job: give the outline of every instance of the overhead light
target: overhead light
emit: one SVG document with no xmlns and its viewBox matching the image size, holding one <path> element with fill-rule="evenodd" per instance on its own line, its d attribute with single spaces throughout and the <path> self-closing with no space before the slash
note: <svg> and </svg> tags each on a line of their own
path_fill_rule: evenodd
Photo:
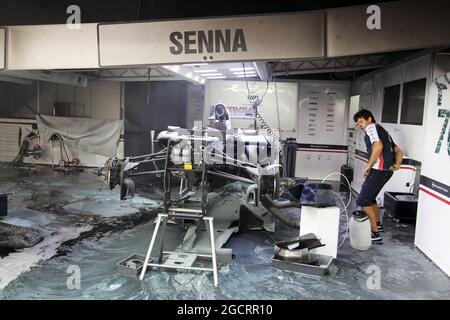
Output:
<svg viewBox="0 0 450 320">
<path fill-rule="evenodd" d="M 207 79 L 223 79 L 228 77 L 225 76 L 216 76 L 212 77 L 207 77 Z"/>
<path fill-rule="evenodd" d="M 223 76 L 223 74 L 221 73 L 210 73 L 206 74 L 202 74 L 202 76 L 208 77 L 213 76 Z"/>
<path fill-rule="evenodd" d="M 184 66 L 199 66 L 208 65 L 208 63 L 192 63 L 188 64 L 181 64 Z"/>
<path fill-rule="evenodd" d="M 240 78 L 251 77 L 255 77 L 258 75 L 254 74 L 250 74 L 252 75 L 238 75 L 235 77 Z"/>
<path fill-rule="evenodd" d="M 243 68 L 231 68 L 228 70 L 233 71 L 237 71 L 235 72 L 241 71 L 254 70 L 254 68 L 252 67 L 247 67 Z"/>
<path fill-rule="evenodd" d="M 163 65 L 162 67 L 168 70 L 175 72 L 179 72 L 180 70 L 180 66 L 178 65 Z"/>
<path fill-rule="evenodd" d="M 164 65 L 164 66 L 159 67 L 164 69 L 175 76 L 176 78 L 180 78 L 194 83 L 197 84 L 204 84 L 206 80 L 202 78 L 201 75 L 194 74 L 191 70 L 191 68 L 184 67 L 180 65 Z"/>
<path fill-rule="evenodd" d="M 238 75 L 247 75 L 256 74 L 256 72 L 254 71 L 250 71 L 246 72 L 233 72 L 233 74 Z"/>
<path fill-rule="evenodd" d="M 199 73 L 213 73 L 219 71 L 216 69 L 206 69 L 204 70 L 194 70 L 194 72 Z"/>
</svg>

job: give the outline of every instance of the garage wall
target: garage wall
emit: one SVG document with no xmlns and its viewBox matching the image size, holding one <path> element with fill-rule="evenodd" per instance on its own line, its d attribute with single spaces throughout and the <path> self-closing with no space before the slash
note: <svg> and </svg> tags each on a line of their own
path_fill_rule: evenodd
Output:
<svg viewBox="0 0 450 320">
<path fill-rule="evenodd" d="M 306 176 L 312 179 L 323 179 L 328 173 L 340 171 L 340 166 L 346 163 L 347 153 L 345 142 L 345 135 L 347 111 L 349 100 L 349 82 L 343 81 L 301 81 L 277 82 L 277 94 L 275 94 L 275 87 L 272 81 L 268 85 L 263 81 L 248 81 L 248 89 L 245 81 L 223 80 L 215 80 L 206 82 L 205 89 L 205 104 L 203 122 L 209 124 L 208 119 L 211 107 L 219 102 L 226 103 L 232 117 L 232 128 L 253 128 L 254 123 L 248 98 L 248 90 L 259 97 L 264 97 L 263 102 L 258 109 L 263 118 L 275 132 L 278 126 L 276 107 L 277 99 L 280 109 L 281 134 L 283 138 L 296 138 L 298 145 L 295 172 L 296 176 Z M 339 176 L 331 176 L 329 180 L 339 180 Z"/>
<path fill-rule="evenodd" d="M 153 81 L 148 84 L 148 82 L 127 82 L 124 84 L 125 132 L 125 155 L 128 156 L 150 153 L 151 147 L 150 131 L 155 129 L 156 133 L 167 129 L 167 125 L 185 127 L 186 123 L 187 104 L 186 100 L 188 86 L 186 81 Z"/>
<path fill-rule="evenodd" d="M 347 162 L 347 149 L 345 145 L 345 133 L 347 126 L 347 118 L 349 102 L 349 82 L 343 81 L 299 81 L 298 115 L 297 120 L 298 126 L 296 162 L 295 174 L 313 179 L 321 180 L 333 172 L 340 172 L 340 167 Z M 333 175 L 328 178 L 331 180 L 340 180 L 339 175 Z"/>
<path fill-rule="evenodd" d="M 275 132 L 278 130 L 277 111 L 276 106 L 278 101 L 281 132 L 282 138 L 297 137 L 297 132 L 298 114 L 297 110 L 298 100 L 298 83 L 294 81 L 286 82 L 277 82 L 275 88 L 275 82 L 255 81 L 235 80 L 211 80 L 206 82 L 205 87 L 205 94 L 203 118 L 203 123 L 208 126 L 210 122 L 208 119 L 210 115 L 212 107 L 219 102 L 225 104 L 229 110 L 231 118 L 231 124 L 233 128 L 254 129 L 254 123 L 251 106 L 248 98 L 249 94 L 257 96 L 262 99 L 262 103 L 258 107 L 258 111 L 268 126 Z M 258 125 L 262 128 L 262 123 L 258 121 Z"/>
<path fill-rule="evenodd" d="M 424 150 L 424 159 L 422 167 L 416 228 L 415 245 L 420 249 L 443 270 L 450 276 L 450 252 L 448 248 L 450 244 L 450 202 L 450 148 L 448 143 L 450 135 L 448 121 L 450 114 L 450 56 L 437 54 L 435 57 L 432 80 L 428 89 L 429 94 L 427 100 L 428 111 L 424 120 L 426 126 Z M 439 101 L 439 93 L 434 81 L 442 84 L 441 98 Z"/>
<path fill-rule="evenodd" d="M 20 84 L 0 81 L 0 116 L 10 118 L 35 118 L 34 113 L 25 106 L 28 105 L 35 111 L 45 115 L 53 115 L 53 109 L 55 102 L 60 102 L 74 104 L 80 106 L 80 110 L 77 110 L 77 117 L 83 117 L 105 119 L 120 119 L 120 108 L 121 86 L 120 82 L 93 81 L 86 87 L 79 87 L 53 83 L 42 81 L 34 81 L 30 84 Z M 38 108 L 38 86 L 39 88 L 39 111 Z"/>
<path fill-rule="evenodd" d="M 381 121 L 383 102 L 384 88 L 390 86 L 407 82 L 423 78 L 427 78 L 427 88 L 429 87 L 433 56 L 431 54 L 389 69 L 383 70 L 369 76 L 364 77 L 354 82 L 351 90 L 352 94 L 360 94 L 360 109 L 365 108 L 371 110 L 376 119 L 391 135 L 396 144 L 402 149 L 405 158 L 404 163 L 401 168 L 385 186 L 378 195 L 377 200 L 381 207 L 383 203 L 385 191 L 408 192 L 416 191 L 418 187 L 418 183 L 420 175 L 420 164 L 424 158 L 425 130 L 426 130 L 425 119 L 428 109 L 427 98 L 429 89 L 426 90 L 423 125 L 409 125 L 397 123 L 385 123 Z M 366 167 L 367 161 L 365 157 L 366 148 L 363 140 L 364 134 L 361 130 L 357 130 L 356 152 L 354 164 L 354 179 L 352 183 L 352 187 L 355 191 L 359 192 L 364 179 L 362 172 Z M 400 109 L 402 92 L 400 92 Z"/>
<path fill-rule="evenodd" d="M 422 251 L 448 275 L 450 275 L 450 252 L 447 248 L 450 244 L 450 235 L 448 231 L 450 227 L 450 173 L 448 169 L 450 165 L 450 152 L 447 143 L 450 134 L 449 127 L 445 127 L 446 115 L 450 113 L 450 56 L 443 54 L 435 54 L 424 57 L 359 80 L 353 83 L 351 90 L 352 94 L 364 93 L 364 82 L 373 81 L 370 104 L 364 106 L 372 111 L 377 119 L 381 119 L 383 87 L 427 77 L 424 111 L 423 126 L 380 123 L 388 130 L 404 151 L 406 155 L 420 162 L 421 172 L 414 172 L 414 167 L 402 166 L 406 167 L 395 173 L 393 177 L 380 193 L 377 200 L 381 202 L 384 191 L 391 191 L 408 192 L 404 185 L 408 180 L 408 170 L 410 182 L 420 180 L 419 196 L 415 240 L 415 245 Z M 355 169 L 355 177 L 361 176 L 364 166 L 364 162 L 357 159 Z M 446 89 L 442 90 L 441 104 L 437 103 L 439 95 L 435 81 L 445 85 Z M 441 150 L 437 150 L 437 141 L 442 136 Z M 360 184 L 351 184 L 357 191 Z"/>
<path fill-rule="evenodd" d="M 427 78 L 427 88 L 429 87 L 430 79 L 430 73 L 432 62 L 432 55 L 428 55 L 420 59 L 412 61 L 408 63 L 383 73 L 377 74 L 374 78 L 373 86 L 372 103 L 374 114 L 380 122 L 391 134 L 393 138 L 401 147 L 406 157 L 419 161 L 423 161 L 423 145 L 425 141 L 425 125 L 413 125 L 385 123 L 381 122 L 381 115 L 383 100 L 383 94 L 384 88 L 390 86 L 424 78 Z M 427 104 L 425 101 L 424 112 L 424 118 L 427 111 Z"/>
<path fill-rule="evenodd" d="M 121 120 L 121 82 L 91 81 L 87 87 L 78 87 L 41 81 L 33 81 L 30 85 L 5 82 L 0 82 L 0 123 L 4 128 L 8 122 L 8 139 L 0 140 L 0 148 L 9 149 L 8 154 L 0 155 L 0 161 L 11 161 L 12 155 L 16 155 L 19 149 L 17 141 L 18 129 L 21 123 L 35 123 L 35 114 L 26 105 L 35 111 L 45 115 L 53 115 L 53 109 L 56 102 L 75 105 L 72 116 L 98 119 Z M 69 150 L 69 157 L 80 157 L 81 165 L 88 166 L 102 166 L 107 159 L 101 156 L 83 153 L 81 157 L 78 152 Z M 43 156 L 37 163 L 47 164 L 51 163 L 50 147 L 47 142 L 41 141 Z M 118 156 L 123 155 L 123 140 L 119 144 Z M 55 148 L 55 153 L 59 155 L 59 149 Z"/>
<path fill-rule="evenodd" d="M 71 103 L 75 105 L 76 112 L 73 116 L 102 119 L 112 119 L 110 120 L 120 119 L 120 82 L 95 81 L 90 83 L 88 87 L 78 87 L 44 82 L 40 82 L 40 113 L 48 115 L 53 115 L 53 107 L 55 102 Z"/>
<path fill-rule="evenodd" d="M 26 107 L 27 103 L 35 111 L 37 107 L 37 102 L 36 98 L 37 94 L 37 82 L 33 82 L 30 84 L 22 84 L 0 81 L 0 118 L 7 118 L 11 117 L 16 118 L 28 118 L 32 119 L 35 118 L 33 112 Z"/>
<path fill-rule="evenodd" d="M 409 62 L 391 69 L 386 70 L 375 74 L 370 77 L 366 77 L 354 83 L 351 90 L 352 94 L 361 94 L 360 101 L 360 108 L 367 108 L 373 113 L 378 123 L 387 129 L 392 136 L 395 142 L 399 145 L 406 156 L 420 162 L 423 157 L 423 149 L 425 126 L 386 123 L 381 122 L 384 88 L 390 86 L 415 80 L 425 78 L 429 81 L 433 55 L 426 56 Z M 365 151 L 364 143 L 358 145 Z M 426 103 L 424 109 L 424 115 L 427 111 L 427 104 Z"/>
</svg>

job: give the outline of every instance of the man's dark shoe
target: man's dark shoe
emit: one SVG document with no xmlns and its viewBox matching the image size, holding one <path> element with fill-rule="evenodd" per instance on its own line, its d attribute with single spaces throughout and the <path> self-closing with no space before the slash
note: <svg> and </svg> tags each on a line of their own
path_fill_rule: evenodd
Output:
<svg viewBox="0 0 450 320">
<path fill-rule="evenodd" d="M 381 236 L 379 232 L 371 232 L 371 236 L 372 244 L 383 244 L 383 241 Z"/>
</svg>

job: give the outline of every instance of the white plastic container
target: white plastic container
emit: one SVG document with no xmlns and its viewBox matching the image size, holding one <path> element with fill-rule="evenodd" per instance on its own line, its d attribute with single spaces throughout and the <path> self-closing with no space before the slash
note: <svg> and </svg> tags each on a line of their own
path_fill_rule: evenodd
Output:
<svg viewBox="0 0 450 320">
<path fill-rule="evenodd" d="M 370 248 L 372 243 L 371 238 L 371 229 L 369 217 L 367 215 L 363 214 L 359 211 L 355 211 L 352 215 L 349 225 L 350 237 L 350 244 L 354 249 L 364 251 Z"/>
</svg>

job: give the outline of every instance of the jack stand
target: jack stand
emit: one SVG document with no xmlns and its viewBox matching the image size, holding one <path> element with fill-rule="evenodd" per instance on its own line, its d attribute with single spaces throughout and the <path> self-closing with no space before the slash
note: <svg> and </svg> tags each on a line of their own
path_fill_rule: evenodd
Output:
<svg viewBox="0 0 450 320">
<path fill-rule="evenodd" d="M 157 218 L 155 228 L 152 235 L 150 243 L 144 263 L 139 279 L 143 280 L 148 266 L 149 267 L 187 270 L 204 271 L 213 272 L 214 286 L 218 287 L 217 261 L 215 243 L 213 221 L 213 217 L 206 217 L 201 214 L 202 210 L 182 208 L 169 208 L 168 213 L 160 213 Z M 197 254 L 197 253 L 189 251 L 185 252 L 177 252 L 164 251 L 164 244 L 167 221 L 173 218 L 187 220 L 203 220 L 210 237 L 211 253 L 210 255 Z M 159 257 L 158 263 L 149 263 L 155 242 L 161 223 L 162 223 L 161 241 Z M 192 267 L 193 264 L 198 258 L 210 258 L 212 261 L 212 268 Z M 163 262 L 163 256 L 168 256 Z"/>
</svg>

